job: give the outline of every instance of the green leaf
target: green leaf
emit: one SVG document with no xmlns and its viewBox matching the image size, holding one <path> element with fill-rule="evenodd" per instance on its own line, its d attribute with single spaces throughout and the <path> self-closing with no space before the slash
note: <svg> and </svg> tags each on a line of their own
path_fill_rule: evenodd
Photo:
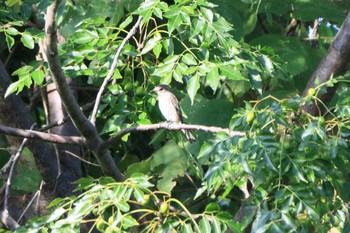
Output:
<svg viewBox="0 0 350 233">
<path fill-rule="evenodd" d="M 173 76 L 176 81 L 180 83 L 183 83 L 183 73 L 182 73 L 180 68 L 179 65 L 175 68 L 175 71 L 173 72 Z M 181 62 L 180 64 L 182 64 Z"/>
<path fill-rule="evenodd" d="M 191 100 L 191 104 L 195 103 L 194 102 L 195 96 L 196 95 L 198 90 L 200 87 L 200 78 L 197 74 L 190 78 L 187 84 L 187 93 L 188 93 Z"/>
<path fill-rule="evenodd" d="M 146 202 L 145 201 L 144 196 L 144 194 L 140 189 L 136 188 L 135 187 L 133 194 L 137 202 L 142 203 Z"/>
<path fill-rule="evenodd" d="M 191 53 L 187 53 L 182 56 L 182 60 L 185 64 L 190 65 L 197 65 L 197 62 L 193 55 Z"/>
<path fill-rule="evenodd" d="M 175 178 L 183 176 L 186 169 L 187 168 L 186 163 L 186 157 L 183 151 L 174 141 L 171 141 L 157 151 L 154 155 L 151 169 L 155 172 L 160 173 L 162 178 L 158 181 L 157 185 L 158 189 L 167 192 L 171 192 L 176 183 L 174 182 Z"/>
<path fill-rule="evenodd" d="M 133 20 L 133 19 L 132 15 L 129 15 L 119 26 L 120 29 L 123 29 L 127 27 Z"/>
<path fill-rule="evenodd" d="M 11 84 L 9 86 L 6 91 L 5 96 L 5 98 L 11 94 L 15 92 L 17 92 L 17 94 L 22 91 L 24 87 L 30 87 L 31 83 L 32 85 L 32 80 L 30 74 L 23 76 L 22 75 L 18 81 Z"/>
<path fill-rule="evenodd" d="M 146 44 L 142 50 L 140 54 L 143 55 L 145 54 L 154 48 L 154 46 L 158 44 L 161 41 L 162 37 L 160 33 L 155 33 L 154 37 L 147 41 Z"/>
<path fill-rule="evenodd" d="M 242 75 L 238 69 L 237 68 L 237 67 L 230 65 L 225 65 L 220 67 L 220 72 L 221 70 L 222 75 L 230 79 L 235 80 L 241 80 L 248 81 L 248 79 L 242 76 Z"/>
<path fill-rule="evenodd" d="M 33 49 L 34 47 L 34 40 L 32 36 L 28 34 L 24 33 L 25 34 L 22 34 L 21 40 L 24 45 L 25 46 L 30 49 Z"/>
<path fill-rule="evenodd" d="M 257 215 L 254 222 L 253 222 L 251 231 L 254 232 L 266 232 L 269 227 L 269 221 L 271 217 L 271 212 L 265 210 L 259 209 L 257 213 Z"/>
<path fill-rule="evenodd" d="M 199 34 L 204 28 L 206 24 L 205 20 L 203 19 L 205 18 L 199 17 L 198 18 L 198 19 L 195 18 L 192 23 L 193 25 L 190 30 L 191 33 L 190 38 L 191 39 Z"/>
<path fill-rule="evenodd" d="M 211 203 L 206 206 L 205 211 L 208 213 L 215 213 L 220 211 L 220 207 L 218 203 Z"/>
<path fill-rule="evenodd" d="M 213 21 L 213 13 L 210 9 L 203 7 L 201 9 L 202 14 L 203 14 L 207 21 L 209 21 L 209 23 L 212 23 Z"/>
<path fill-rule="evenodd" d="M 174 6 L 171 10 L 169 7 L 169 10 L 165 16 L 169 18 L 167 25 L 168 29 L 168 33 L 171 34 L 175 29 L 179 28 L 180 24 L 184 21 L 182 21 L 181 12 L 179 9 L 173 9 L 175 8 Z"/>
<path fill-rule="evenodd" d="M 222 232 L 220 227 L 220 223 L 214 216 L 212 224 L 212 231 L 210 231 L 214 233 L 218 233 Z"/>
<path fill-rule="evenodd" d="M 156 58 L 158 59 L 163 47 L 161 43 L 156 44 L 153 48 L 153 52 Z"/>
<path fill-rule="evenodd" d="M 115 203 L 116 205 L 120 210 L 120 211 L 124 212 L 128 212 L 130 210 L 130 206 L 129 205 L 126 201 L 122 200 L 118 201 L 120 202 Z"/>
<path fill-rule="evenodd" d="M 96 31 L 87 30 L 83 29 L 79 29 L 81 30 L 77 30 L 77 31 L 73 36 L 71 39 L 72 39 L 74 43 L 81 44 L 86 44 L 91 42 L 95 39 L 98 39 L 98 35 Z M 97 43 L 97 40 L 96 41 Z"/>
<path fill-rule="evenodd" d="M 5 34 L 5 37 L 7 45 L 9 50 L 11 50 L 11 49 L 13 46 L 15 42 L 14 38 L 11 36 L 7 34 Z"/>
<path fill-rule="evenodd" d="M 215 67 L 209 71 L 207 75 L 206 80 L 207 85 L 209 85 L 213 90 L 215 92 L 217 88 L 220 83 L 220 76 L 218 71 L 220 70 L 216 67 Z"/>
<path fill-rule="evenodd" d="M 153 12 L 154 8 L 155 9 L 158 2 L 159 1 L 151 0 L 149 1 L 143 1 L 143 2 L 139 8 L 135 13 L 138 13 L 142 15 L 143 16 L 142 23 L 143 24 L 148 22 L 152 16 Z"/>
<path fill-rule="evenodd" d="M 189 224 L 184 224 L 182 227 L 182 231 L 180 232 L 187 233 L 193 233 L 193 230 L 191 225 Z"/>
<path fill-rule="evenodd" d="M 164 40 L 163 41 L 163 47 L 166 52 L 168 55 L 172 55 L 174 52 L 174 43 L 172 38 L 168 38 Z"/>
<path fill-rule="evenodd" d="M 131 215 L 124 215 L 123 218 L 123 228 L 126 229 L 139 225 L 138 221 L 134 219 Z"/>
<path fill-rule="evenodd" d="M 19 32 L 16 28 L 10 27 L 6 29 L 6 33 L 10 35 L 14 36 L 19 34 Z"/>
<path fill-rule="evenodd" d="M 49 217 L 46 221 L 48 223 L 52 222 L 60 218 L 63 214 L 67 212 L 67 210 L 62 207 L 60 207 L 54 210 L 54 211 Z"/>
<path fill-rule="evenodd" d="M 43 71 L 41 70 L 36 70 L 32 72 L 31 76 L 33 80 L 34 80 L 36 84 L 41 85 L 43 83 L 45 76 Z"/>
<path fill-rule="evenodd" d="M 163 19 L 163 13 L 161 9 L 159 8 L 154 8 L 153 14 L 160 19 Z"/>
<path fill-rule="evenodd" d="M 199 224 L 199 228 L 200 226 L 201 233 L 211 233 L 211 227 L 209 221 L 204 217 L 200 220 Z"/>
</svg>

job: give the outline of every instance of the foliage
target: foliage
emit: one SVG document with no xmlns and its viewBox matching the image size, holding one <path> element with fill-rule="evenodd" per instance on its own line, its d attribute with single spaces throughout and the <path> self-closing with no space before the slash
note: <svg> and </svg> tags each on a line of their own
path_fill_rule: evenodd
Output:
<svg viewBox="0 0 350 233">
<path fill-rule="evenodd" d="M 130 125 L 157 122 L 161 120 L 157 110 L 155 97 L 147 94 L 157 83 L 172 84 L 175 94 L 182 99 L 181 105 L 189 123 L 227 127 L 248 133 L 245 137 L 229 137 L 224 134 L 213 135 L 198 131 L 198 141 L 193 144 L 186 143 L 180 133 L 163 131 L 125 136 L 121 145 L 115 145 L 114 158 L 129 178 L 124 183 L 117 183 L 108 178 L 84 178 L 78 181 L 80 195 L 56 200 L 51 204 L 52 214 L 31 221 L 17 232 L 32 231 L 79 232 L 81 223 L 89 223 L 101 232 L 131 232 L 139 227 L 144 232 L 166 232 L 171 230 L 179 232 L 223 232 L 229 229 L 235 232 L 247 231 L 258 232 L 327 232 L 330 228 L 348 229 L 350 189 L 348 169 L 349 163 L 349 89 L 346 80 L 349 76 L 337 77 L 327 84 L 319 85 L 304 98 L 298 97 L 310 75 L 327 49 L 336 32 L 336 26 L 319 25 L 320 37 L 317 50 L 311 46 L 308 29 L 319 16 L 339 26 L 343 19 L 346 3 L 323 0 L 325 7 L 316 1 L 246 1 L 214 0 L 214 4 L 204 0 L 146 1 L 79 1 L 64 1 L 57 16 L 57 22 L 63 39 L 59 48 L 61 63 L 67 77 L 75 78 L 80 85 L 99 88 L 109 70 L 116 51 L 139 15 L 143 17 L 139 31 L 124 47 L 118 61 L 117 69 L 100 105 L 96 127 L 103 136 L 115 134 Z M 1 51 L 12 52 L 17 40 L 36 54 L 43 36 L 42 31 L 27 24 L 29 19 L 28 6 L 37 3 L 38 21 L 42 18 L 49 1 L 5 1 L 7 5 L 0 13 L 2 43 Z M 21 66 L 15 62 L 9 66 L 14 80 L 5 94 L 20 93 L 34 85 L 46 86 L 44 77 L 50 74 L 44 61 L 32 59 Z M 317 93 L 326 93 L 326 87 L 338 86 L 336 95 L 328 106 L 319 106 L 327 110 L 324 116 L 314 117 L 300 111 L 300 107 L 315 100 Z M 285 28 L 291 20 L 290 15 L 301 22 L 295 30 L 294 37 L 285 35 Z M 81 104 L 94 100 L 88 97 Z M 89 174 L 98 177 L 91 168 Z"/>
<path fill-rule="evenodd" d="M 228 212 L 220 212 L 220 207 L 213 203 L 207 206 L 206 210 L 202 214 L 196 215 L 191 214 L 185 206 L 179 201 L 169 196 L 169 194 L 160 192 L 153 192 L 149 189 L 153 186 L 149 181 L 149 178 L 141 174 L 136 174 L 122 183 L 115 183 L 111 178 L 103 178 L 96 180 L 89 178 L 85 178 L 78 181 L 79 186 L 78 190 L 86 191 L 78 197 L 70 197 L 54 200 L 49 207 L 56 209 L 48 216 L 34 220 L 27 224 L 29 228 L 23 227 L 15 232 L 80 232 L 80 225 L 93 221 L 92 227 L 101 232 L 138 232 L 135 227 L 140 227 L 136 217 L 137 215 L 142 219 L 143 224 L 141 232 L 167 232 L 171 230 L 178 232 L 212 232 L 224 232 L 227 228 L 226 224 L 235 226 Z M 140 208 L 131 208 L 136 205 Z"/>
</svg>

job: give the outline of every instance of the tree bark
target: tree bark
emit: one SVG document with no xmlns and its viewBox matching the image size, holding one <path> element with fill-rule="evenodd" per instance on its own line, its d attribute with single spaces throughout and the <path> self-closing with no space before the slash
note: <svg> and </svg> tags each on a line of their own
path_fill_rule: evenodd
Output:
<svg viewBox="0 0 350 233">
<path fill-rule="evenodd" d="M 112 177 L 118 181 L 123 181 L 124 179 L 123 175 L 116 165 L 108 149 L 100 147 L 103 141 L 100 137 L 94 125 L 85 117 L 73 95 L 67 83 L 66 78 L 62 69 L 58 55 L 57 40 L 57 30 L 55 22 L 55 15 L 60 1 L 56 0 L 48 8 L 46 16 L 45 31 L 44 48 L 47 60 L 55 85 L 67 112 L 78 131 L 86 140 L 91 150 L 94 154 L 102 169 L 105 174 Z"/>
<path fill-rule="evenodd" d="M 332 76 L 338 76 L 344 74 L 346 70 L 346 67 L 350 60 L 350 12 L 349 12 L 343 24 L 337 34 L 328 51 L 311 77 L 308 82 L 307 85 L 302 94 L 304 97 L 308 95 L 308 89 L 316 87 L 316 83 L 321 84 L 330 80 Z M 331 100 L 336 90 L 336 86 L 332 88 L 328 88 L 327 93 L 317 96 L 321 101 L 325 103 Z M 319 109 L 317 103 L 313 102 L 315 103 L 309 105 L 305 105 L 302 109 L 307 112 L 313 115 L 320 115 Z"/>
<path fill-rule="evenodd" d="M 55 152 L 56 156 L 61 167 L 66 167 L 66 172 L 60 172 L 59 180 L 64 180 L 71 185 L 70 191 L 72 191 L 76 188 L 75 181 L 81 178 L 82 174 L 81 168 L 81 164 L 79 159 L 68 154 L 67 151 L 76 155 L 80 157 L 80 151 L 79 147 L 71 145 L 65 144 L 54 144 Z M 65 110 L 60 97 L 56 90 L 56 86 L 53 84 L 49 84 L 47 87 L 48 106 L 49 119 L 48 123 L 51 124 L 59 121 L 65 118 L 67 114 Z M 61 135 L 77 136 L 79 134 L 69 117 L 68 119 L 63 125 L 56 127 L 50 128 L 49 132 L 54 134 Z M 60 195 L 65 196 L 73 194 L 71 193 L 59 193 Z M 74 82 L 70 78 L 69 83 Z"/>
<path fill-rule="evenodd" d="M 47 205 L 51 200 L 59 196 L 65 196 L 72 193 L 73 189 L 72 181 L 76 180 L 76 176 L 73 176 L 65 166 L 61 166 L 61 170 L 65 175 L 64 179 L 57 180 L 57 185 L 58 189 L 55 190 L 56 184 L 56 180 L 58 172 L 57 161 L 54 157 L 54 149 L 47 144 L 41 141 L 31 141 L 26 145 L 33 154 L 38 169 L 45 183 L 43 189 L 43 193 L 41 197 L 38 212 L 44 212 Z M 0 124 L 22 129 L 29 129 L 33 126 L 34 122 L 21 97 L 13 94 L 4 99 L 4 95 L 11 82 L 10 78 L 1 60 L 0 63 Z M 11 216 L 15 219 L 19 217 L 30 198 L 30 195 L 16 196 L 12 194 L 10 202 L 10 207 L 9 211 Z M 6 138 L 11 146 L 16 147 L 20 145 L 23 139 L 18 137 L 8 136 L 6 133 Z M 33 217 L 30 215 L 36 214 L 32 208 L 24 218 L 24 220 Z M 21 160 L 18 161 L 20 164 Z"/>
</svg>

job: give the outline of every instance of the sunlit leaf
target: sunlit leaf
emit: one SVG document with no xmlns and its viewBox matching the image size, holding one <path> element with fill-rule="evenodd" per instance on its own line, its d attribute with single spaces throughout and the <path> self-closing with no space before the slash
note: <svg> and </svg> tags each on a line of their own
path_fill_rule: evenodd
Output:
<svg viewBox="0 0 350 233">
<path fill-rule="evenodd" d="M 34 47 L 34 40 L 32 36 L 28 34 L 24 33 L 25 34 L 22 34 L 21 40 L 24 45 L 25 46 L 30 49 L 33 49 Z"/>
<path fill-rule="evenodd" d="M 200 77 L 198 75 L 194 75 L 194 76 L 190 78 L 187 84 L 187 93 L 188 93 L 191 100 L 192 105 L 194 102 L 195 96 L 200 86 L 199 79 L 200 81 Z"/>
</svg>

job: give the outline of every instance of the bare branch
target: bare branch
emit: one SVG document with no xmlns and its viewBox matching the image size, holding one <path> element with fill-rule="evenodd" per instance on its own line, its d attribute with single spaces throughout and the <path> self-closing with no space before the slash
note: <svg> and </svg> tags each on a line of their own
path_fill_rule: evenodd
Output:
<svg viewBox="0 0 350 233">
<path fill-rule="evenodd" d="M 6 210 L 2 211 L 0 211 L 0 219 L 2 223 L 4 223 L 5 226 L 12 231 L 13 231 L 20 226 L 9 214 L 10 213 Z"/>
<path fill-rule="evenodd" d="M 87 147 L 86 141 L 82 137 L 76 136 L 63 136 L 55 134 L 51 134 L 32 130 L 28 130 L 15 128 L 6 126 L 0 125 L 0 133 L 2 133 L 8 135 L 26 138 L 31 139 L 44 141 L 53 143 L 66 144 L 70 144 L 80 146 Z"/>
<path fill-rule="evenodd" d="M 140 15 L 137 21 L 130 31 L 129 31 L 127 35 L 123 40 L 116 53 L 112 64 L 108 74 L 107 75 L 102 84 L 97 95 L 96 100 L 93 111 L 91 115 L 91 120 L 90 120 L 94 125 L 96 121 L 96 116 L 99 105 L 100 104 L 102 95 L 108 83 L 112 77 L 115 71 L 118 61 L 120 54 L 126 43 L 131 37 L 131 36 L 135 34 L 137 28 L 140 25 L 142 18 Z"/>
<path fill-rule="evenodd" d="M 3 212 L 8 214 L 9 217 L 11 217 L 8 211 L 9 209 L 8 201 L 9 199 L 10 194 L 11 180 L 14 172 L 14 168 L 17 161 L 20 156 L 21 155 L 25 145 L 27 143 L 28 139 L 26 137 L 22 142 L 16 154 L 11 159 L 11 164 L 9 174 L 7 178 L 5 189 L 4 208 Z"/>
<path fill-rule="evenodd" d="M 111 137 L 107 140 L 101 144 L 101 147 L 107 147 L 115 142 L 120 140 L 123 136 L 129 133 L 139 131 L 146 131 L 162 129 L 175 130 L 197 130 L 214 133 L 223 132 L 227 134 L 232 137 L 235 136 L 243 137 L 247 134 L 246 133 L 238 131 L 233 131 L 227 128 L 223 128 L 214 126 L 210 126 L 191 124 L 185 124 L 169 122 L 162 122 L 157 124 L 143 125 L 138 125 L 127 128 L 121 131 L 117 134 Z"/>
<path fill-rule="evenodd" d="M 34 201 L 36 201 L 35 208 L 35 209 L 37 212 L 39 203 L 40 195 L 42 192 L 42 188 L 45 182 L 42 180 L 40 184 L 39 188 L 29 202 L 26 207 L 23 211 L 21 215 L 18 219 L 17 221 L 20 222 L 22 218 L 23 218 L 25 214 L 29 209 L 31 205 L 32 205 Z"/>
</svg>

